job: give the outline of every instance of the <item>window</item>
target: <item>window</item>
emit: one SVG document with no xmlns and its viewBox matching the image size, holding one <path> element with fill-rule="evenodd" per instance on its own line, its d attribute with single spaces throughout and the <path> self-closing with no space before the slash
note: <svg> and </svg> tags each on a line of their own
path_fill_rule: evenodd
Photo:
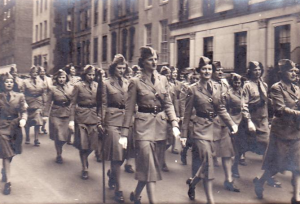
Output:
<svg viewBox="0 0 300 204">
<path fill-rule="evenodd" d="M 82 65 L 85 66 L 86 64 L 85 58 L 86 56 L 86 43 L 84 40 L 82 43 Z"/>
<path fill-rule="evenodd" d="M 160 55 L 161 59 L 161 63 L 168 63 L 168 22 L 166 19 L 165 21 L 161 21 L 161 51 Z"/>
<path fill-rule="evenodd" d="M 7 5 L 7 0 L 4 0 L 4 5 Z"/>
<path fill-rule="evenodd" d="M 7 13 L 8 12 L 4 12 L 3 21 L 6 21 Z"/>
<path fill-rule="evenodd" d="M 232 0 L 215 0 L 215 11 L 216 13 L 230 10 L 234 8 L 234 1 Z"/>
<path fill-rule="evenodd" d="M 151 39 L 152 31 L 152 24 L 147 24 L 146 26 L 145 24 L 146 32 L 146 44 L 147 46 L 151 46 L 152 42 L 152 37 Z"/>
<path fill-rule="evenodd" d="M 102 39 L 102 60 L 103 62 L 107 61 L 107 36 L 103 36 Z"/>
<path fill-rule="evenodd" d="M 39 11 L 39 1 L 37 0 L 36 3 L 36 15 L 38 15 Z"/>
<path fill-rule="evenodd" d="M 34 26 L 36 27 L 35 40 L 37 43 L 38 39 L 38 25 Z"/>
<path fill-rule="evenodd" d="M 102 3 L 103 1 L 103 22 L 106 22 L 107 20 L 107 0 L 103 0 Z"/>
<path fill-rule="evenodd" d="M 112 39 L 111 44 L 112 45 L 111 52 L 111 58 L 113 59 L 117 52 L 117 35 L 115 31 L 112 33 L 112 37 L 111 41 Z"/>
<path fill-rule="evenodd" d="M 204 17 L 205 16 L 209 16 L 214 14 L 215 12 L 215 0 L 203 0 L 202 7 Z M 244 1 L 239 1 L 238 5 L 242 3 Z"/>
<path fill-rule="evenodd" d="M 96 63 L 98 62 L 98 38 L 94 38 L 93 43 L 93 62 Z"/>
<path fill-rule="evenodd" d="M 234 64 L 235 72 L 239 74 L 243 74 L 246 72 L 247 60 L 247 32 L 245 31 L 246 32 L 241 32 L 235 33 L 235 43 Z"/>
<path fill-rule="evenodd" d="M 48 5 L 48 0 L 45 0 L 45 9 L 46 11 L 48 6 L 47 3 Z"/>
<path fill-rule="evenodd" d="M 79 41 L 77 44 L 77 65 L 81 65 L 81 45 Z"/>
<path fill-rule="evenodd" d="M 290 59 L 291 55 L 290 57 L 290 25 L 285 25 L 281 26 L 275 27 L 275 66 L 277 66 L 279 60 L 282 59 Z"/>
<path fill-rule="evenodd" d="M 40 13 L 42 13 L 43 7 L 43 0 L 41 0 L 40 5 Z"/>
<path fill-rule="evenodd" d="M 203 52 L 205 57 L 208 57 L 212 62 L 213 60 L 213 37 L 206 37 L 208 38 L 204 38 L 204 50 Z"/>
<path fill-rule="evenodd" d="M 129 36 L 130 34 L 129 43 L 129 61 L 132 61 L 133 60 L 134 50 L 134 46 L 135 32 L 135 28 L 133 27 L 131 27 L 129 31 L 130 32 Z"/>
<path fill-rule="evenodd" d="M 123 40 L 122 45 L 122 53 L 125 58 L 127 58 L 127 38 L 128 32 L 127 34 L 127 29 L 123 29 L 122 32 L 122 42 Z"/>
<path fill-rule="evenodd" d="M 43 38 L 43 25 L 44 24 L 40 23 L 40 40 L 44 39 Z"/>
<path fill-rule="evenodd" d="M 189 0 L 179 0 L 179 19 L 180 21 L 185 20 L 189 19 L 188 18 L 189 13 L 188 6 L 189 8 L 188 1 Z"/>
<path fill-rule="evenodd" d="M 47 21 L 44 21 L 44 37 L 46 40 L 47 36 Z"/>
<path fill-rule="evenodd" d="M 98 23 L 98 12 L 99 14 L 98 10 L 99 0 L 95 0 L 94 3 L 94 25 L 97 25 Z"/>
<path fill-rule="evenodd" d="M 66 30 L 69 31 L 71 31 L 72 25 L 72 17 L 70 13 L 68 13 L 67 18 L 67 26 Z"/>
<path fill-rule="evenodd" d="M 147 4 L 146 6 L 148 7 L 152 6 L 152 0 L 146 0 Z"/>
<path fill-rule="evenodd" d="M 11 15 L 11 11 L 12 10 L 8 9 L 7 14 L 7 19 L 9 19 Z"/>
<path fill-rule="evenodd" d="M 90 40 L 87 40 L 86 45 L 86 64 L 90 64 Z"/>
<path fill-rule="evenodd" d="M 125 6 L 126 12 L 127 14 L 131 13 L 131 0 L 126 0 L 125 2 Z"/>
</svg>

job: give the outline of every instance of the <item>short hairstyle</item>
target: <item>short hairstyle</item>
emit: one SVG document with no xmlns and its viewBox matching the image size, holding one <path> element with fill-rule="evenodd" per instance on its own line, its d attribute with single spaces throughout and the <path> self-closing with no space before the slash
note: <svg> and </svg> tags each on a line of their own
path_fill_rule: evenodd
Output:
<svg viewBox="0 0 300 204">
<path fill-rule="evenodd" d="M 236 81 L 241 80 L 241 87 L 243 87 L 244 83 L 245 80 L 246 82 L 246 79 L 240 75 L 236 73 L 231 73 L 227 78 L 227 80 L 229 84 L 232 88 L 233 84 L 233 82 Z"/>
<path fill-rule="evenodd" d="M 115 72 L 115 70 L 118 64 L 122 64 L 127 66 L 126 67 L 125 73 L 128 69 L 128 64 L 123 55 L 122 54 L 118 54 L 116 55 L 115 55 L 113 60 L 109 67 L 108 71 L 109 71 L 110 76 L 114 76 Z"/>
<path fill-rule="evenodd" d="M 96 70 L 94 66 L 90 65 L 86 65 L 83 70 L 82 75 L 81 77 L 84 82 L 86 79 L 86 74 L 90 72 L 90 71 L 94 71 L 96 74 Z"/>
<path fill-rule="evenodd" d="M 156 54 L 158 59 L 158 55 L 156 51 L 156 49 L 155 51 L 152 47 L 148 46 L 144 46 L 140 48 L 140 56 L 138 60 L 138 66 L 143 69 L 144 67 L 143 63 L 145 59 L 147 59 L 149 57 L 154 56 L 152 55 Z"/>
<path fill-rule="evenodd" d="M 261 69 L 261 73 L 260 77 L 262 76 L 264 72 L 264 68 L 261 62 L 255 61 L 250 61 L 248 65 L 247 76 L 248 79 L 251 79 L 252 77 L 252 73 L 255 68 L 259 67 Z"/>
<path fill-rule="evenodd" d="M 199 60 L 199 63 L 197 68 L 196 69 L 197 72 L 200 73 L 200 69 L 204 66 L 208 66 L 206 65 L 212 66 L 210 63 L 211 60 L 209 58 L 202 56 L 201 56 Z"/>
</svg>

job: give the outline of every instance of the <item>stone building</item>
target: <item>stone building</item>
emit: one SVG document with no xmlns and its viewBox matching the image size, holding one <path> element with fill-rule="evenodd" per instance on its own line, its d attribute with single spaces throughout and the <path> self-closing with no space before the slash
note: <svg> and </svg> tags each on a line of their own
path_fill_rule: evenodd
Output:
<svg viewBox="0 0 300 204">
<path fill-rule="evenodd" d="M 0 0 L 0 73 L 8 70 L 12 64 L 16 64 L 18 69 L 20 73 L 26 73 L 29 69 L 32 64 L 31 59 L 31 53 L 32 31 L 32 15 L 33 5 L 32 1 L 16 0 Z"/>
</svg>

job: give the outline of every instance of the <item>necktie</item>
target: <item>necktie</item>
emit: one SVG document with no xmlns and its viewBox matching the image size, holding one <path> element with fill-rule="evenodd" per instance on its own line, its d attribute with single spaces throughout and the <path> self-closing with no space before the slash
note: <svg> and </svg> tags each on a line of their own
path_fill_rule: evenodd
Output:
<svg viewBox="0 0 300 204">
<path fill-rule="evenodd" d="M 123 86 L 123 82 L 121 78 L 118 79 L 118 81 L 121 88 Z"/>
<path fill-rule="evenodd" d="M 11 96 L 9 92 L 8 91 L 6 98 L 7 98 L 7 102 L 9 102 L 11 98 Z"/>
<path fill-rule="evenodd" d="M 155 79 L 153 73 L 151 77 L 151 81 L 154 85 L 155 83 Z"/>
<path fill-rule="evenodd" d="M 212 88 L 210 84 L 210 83 L 207 83 L 207 90 L 211 95 L 213 92 Z"/>
<path fill-rule="evenodd" d="M 33 81 L 36 86 L 36 79 L 34 77 Z"/>
<path fill-rule="evenodd" d="M 293 85 L 291 85 L 291 89 L 295 94 L 296 91 Z"/>
<path fill-rule="evenodd" d="M 261 103 L 265 103 L 266 101 L 266 100 L 265 97 L 266 99 L 264 92 L 262 90 L 261 83 L 262 82 L 258 81 L 258 88 L 260 97 Z"/>
</svg>

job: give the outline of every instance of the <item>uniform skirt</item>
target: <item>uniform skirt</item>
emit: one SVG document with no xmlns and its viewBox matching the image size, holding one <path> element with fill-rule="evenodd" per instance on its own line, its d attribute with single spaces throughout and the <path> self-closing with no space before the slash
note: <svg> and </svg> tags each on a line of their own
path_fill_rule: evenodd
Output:
<svg viewBox="0 0 300 204">
<path fill-rule="evenodd" d="M 69 126 L 70 118 L 68 117 L 55 117 L 51 116 L 49 122 L 50 139 L 57 141 L 61 141 L 64 142 L 68 141 L 68 138 L 70 133 Z"/>
<path fill-rule="evenodd" d="M 42 114 L 42 109 L 32 109 L 28 108 L 27 110 L 28 114 L 28 118 L 27 123 L 29 126 L 41 126 L 43 125 Z"/>
<path fill-rule="evenodd" d="M 105 160 L 112 161 L 122 161 L 125 159 L 124 156 L 124 150 L 122 146 L 119 142 L 119 140 L 121 136 L 121 127 L 109 126 L 106 127 L 107 135 L 105 136 L 104 143 L 104 150 Z"/>
<path fill-rule="evenodd" d="M 19 121 L 19 119 L 16 119 L 12 120 L 2 120 L 0 126 L 0 158 L 10 158 L 14 156 L 16 154 L 20 154 L 22 151 L 22 138 L 21 130 L 18 125 Z"/>
<path fill-rule="evenodd" d="M 135 179 L 139 181 L 143 181 L 147 182 L 163 180 L 162 179 L 160 168 L 161 169 L 159 158 L 161 158 L 164 153 L 164 149 L 163 152 L 161 147 L 165 147 L 165 141 L 147 141 L 137 140 L 136 143 L 136 170 Z"/>
<path fill-rule="evenodd" d="M 98 133 L 97 124 L 81 124 L 75 123 L 75 130 L 74 145 L 77 149 L 82 150 L 96 150 L 98 149 L 99 141 L 99 137 Z"/>
<path fill-rule="evenodd" d="M 206 140 L 195 139 L 193 140 L 192 151 L 192 177 L 196 176 L 202 179 L 207 179 L 209 180 L 214 179 L 214 171 L 213 156 L 215 156 L 214 148 L 214 144 L 212 141 Z"/>
<path fill-rule="evenodd" d="M 270 141 L 264 158 L 262 169 L 264 170 L 277 171 L 275 172 L 289 171 L 296 172 L 300 173 L 300 139 L 294 140 L 283 140 L 278 138 L 273 134 L 271 133 L 270 137 Z"/>
<path fill-rule="evenodd" d="M 126 158 L 135 158 L 136 153 L 135 149 L 135 145 L 134 134 L 133 126 L 130 126 L 129 129 L 128 140 L 127 149 L 127 153 Z"/>
<path fill-rule="evenodd" d="M 216 140 L 214 141 L 215 155 L 217 157 L 233 157 L 235 154 L 235 152 L 233 144 L 231 138 L 229 134 L 230 129 L 226 126 L 219 126 L 219 128 L 215 128 L 216 125 L 214 123 L 214 128 L 214 134 L 219 134 L 221 135 L 218 140 Z M 215 130 L 219 130 L 217 131 L 215 131 Z"/>
</svg>

